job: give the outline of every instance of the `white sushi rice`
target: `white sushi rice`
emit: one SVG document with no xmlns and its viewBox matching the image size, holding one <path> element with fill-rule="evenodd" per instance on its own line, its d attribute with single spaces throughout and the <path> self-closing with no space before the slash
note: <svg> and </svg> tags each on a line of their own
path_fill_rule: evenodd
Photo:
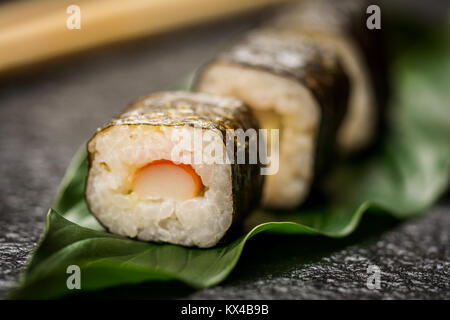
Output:
<svg viewBox="0 0 450 320">
<path fill-rule="evenodd" d="M 280 129 L 279 171 L 274 175 L 266 176 L 263 192 L 263 204 L 268 207 L 283 208 L 293 208 L 301 204 L 308 195 L 313 176 L 315 147 L 321 118 L 321 111 L 310 91 L 298 82 L 260 70 L 225 62 L 216 62 L 205 69 L 197 86 L 198 91 L 216 94 L 233 96 L 243 101 L 252 108 L 263 129 Z M 279 123 L 280 128 L 273 127 Z"/>
<path fill-rule="evenodd" d="M 147 241 L 160 241 L 189 246 L 208 247 L 213 246 L 220 240 L 231 225 L 233 213 L 231 166 L 226 164 L 214 164 L 207 153 L 203 153 L 203 164 L 191 164 L 196 173 L 200 176 L 205 187 L 204 192 L 192 199 L 181 201 L 170 199 L 141 199 L 132 189 L 132 177 L 136 170 L 155 160 L 163 159 L 176 161 L 180 159 L 172 159 L 172 150 L 177 142 L 173 137 L 174 131 L 182 128 L 176 127 L 141 125 L 117 125 L 101 131 L 88 144 L 89 153 L 93 155 L 86 187 L 86 196 L 90 209 L 104 226 L 114 233 Z M 194 151 L 190 143 L 182 146 L 182 154 L 191 159 Z M 194 135 L 194 128 L 182 127 L 190 134 Z"/>
</svg>

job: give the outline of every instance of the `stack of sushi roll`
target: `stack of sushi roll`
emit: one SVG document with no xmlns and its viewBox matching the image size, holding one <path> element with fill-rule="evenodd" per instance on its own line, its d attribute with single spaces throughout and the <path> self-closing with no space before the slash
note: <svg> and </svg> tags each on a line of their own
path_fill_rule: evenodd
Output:
<svg viewBox="0 0 450 320">
<path fill-rule="evenodd" d="M 283 8 L 271 19 L 265 25 L 271 28 L 293 31 L 303 38 L 307 37 L 317 45 L 334 52 L 338 55 L 351 82 L 348 111 L 338 134 L 338 142 L 341 153 L 349 155 L 367 149 L 374 141 L 382 129 L 384 113 L 388 92 L 384 46 L 381 28 L 369 30 L 366 25 L 368 2 L 363 0 L 300 0 Z"/>
<path fill-rule="evenodd" d="M 191 92 L 176 91 L 155 93 L 136 101 L 126 110 L 97 132 L 88 144 L 89 170 L 86 186 L 86 198 L 90 211 L 110 232 L 147 241 L 166 242 L 188 246 L 209 247 L 216 245 L 233 226 L 261 203 L 266 207 L 286 210 L 298 208 L 326 176 L 327 171 L 340 155 L 354 153 L 368 147 L 374 140 L 380 123 L 382 106 L 387 95 L 382 66 L 377 69 L 373 65 L 383 66 L 379 39 L 365 30 L 365 6 L 356 0 L 304 0 L 279 12 L 261 28 L 250 32 L 196 72 Z M 218 153 L 230 156 L 226 130 L 254 130 L 257 141 L 263 140 L 271 160 L 277 162 L 277 171 L 267 176 L 260 174 L 268 163 L 246 161 L 242 163 L 231 161 L 216 162 Z M 248 160 L 251 147 L 249 140 L 240 143 Z M 195 145 L 197 130 L 210 136 Z M 279 141 L 271 140 L 271 131 L 279 130 Z M 234 160 L 238 151 L 233 147 L 230 153 Z M 257 130 L 261 127 L 270 131 L 265 135 Z M 179 143 L 179 137 L 186 138 L 188 142 Z M 195 161 L 199 151 L 202 161 Z"/>
</svg>

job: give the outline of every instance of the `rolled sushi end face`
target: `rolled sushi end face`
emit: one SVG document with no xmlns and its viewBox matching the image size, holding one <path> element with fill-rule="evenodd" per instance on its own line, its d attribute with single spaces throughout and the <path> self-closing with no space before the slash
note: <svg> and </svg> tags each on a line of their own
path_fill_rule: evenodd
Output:
<svg viewBox="0 0 450 320">
<path fill-rule="evenodd" d="M 226 62 L 216 62 L 204 70 L 197 84 L 198 91 L 216 94 L 233 96 L 243 101 L 252 108 L 254 114 L 258 119 L 261 129 L 279 129 L 279 169 L 276 174 L 266 176 L 263 191 L 263 205 L 268 207 L 288 209 L 297 207 L 304 201 L 309 192 L 314 170 L 314 156 L 321 115 L 321 110 L 309 90 L 299 82 L 262 70 Z M 271 155 L 274 160 L 278 157 Z"/>
<path fill-rule="evenodd" d="M 192 159 L 193 151 L 190 145 L 184 146 L 180 152 L 172 152 L 176 143 L 173 138 L 177 130 L 186 130 L 182 133 L 194 136 L 194 127 L 157 126 L 145 125 L 115 125 L 99 131 L 89 143 L 90 167 L 86 188 L 86 197 L 90 210 L 105 227 L 113 233 L 146 241 L 168 242 L 187 246 L 210 247 L 215 245 L 224 235 L 231 225 L 233 216 L 233 204 L 231 170 L 231 165 L 208 162 L 208 153 L 203 153 L 202 164 L 184 163 L 181 159 Z M 225 148 L 221 139 L 215 139 L 216 143 L 222 144 L 218 148 Z"/>
</svg>

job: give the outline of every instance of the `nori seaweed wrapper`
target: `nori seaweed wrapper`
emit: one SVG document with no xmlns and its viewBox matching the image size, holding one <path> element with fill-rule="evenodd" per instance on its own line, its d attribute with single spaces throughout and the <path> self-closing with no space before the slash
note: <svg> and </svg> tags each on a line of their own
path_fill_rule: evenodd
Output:
<svg viewBox="0 0 450 320">
<path fill-rule="evenodd" d="M 359 48 L 368 69 L 370 79 L 372 83 L 375 94 L 377 120 L 376 132 L 377 138 L 386 126 L 386 109 L 390 91 L 388 79 L 389 80 L 386 47 L 383 25 L 380 29 L 368 29 L 366 23 L 369 16 L 366 12 L 367 7 L 372 4 L 365 0 L 303 0 L 296 3 L 284 5 L 275 15 L 264 24 L 270 28 L 275 28 L 289 30 L 295 30 L 296 25 L 301 32 L 307 32 L 313 30 L 323 33 L 336 34 L 342 35 L 353 41 L 355 45 Z"/>
<path fill-rule="evenodd" d="M 202 93 L 197 93 L 178 91 L 170 91 L 168 92 L 158 92 L 138 99 L 131 103 L 130 106 L 104 126 L 97 130 L 96 134 L 111 127 L 122 125 L 179 126 L 189 126 L 206 130 L 219 130 L 226 144 L 226 129 L 255 129 L 258 133 L 259 126 L 250 109 L 242 101 L 229 97 L 223 97 Z M 233 222 L 232 226 L 236 227 L 236 222 L 240 222 L 245 215 L 259 205 L 261 197 L 264 176 L 260 174 L 260 164 L 247 164 L 249 157 L 249 144 L 247 140 L 245 144 L 246 164 L 223 164 L 231 165 L 233 204 Z M 94 155 L 89 154 L 88 162 L 90 167 Z M 233 152 L 237 152 L 237 144 Z M 234 160 L 237 154 L 232 154 Z"/>
<path fill-rule="evenodd" d="M 297 37 L 292 34 L 265 29 L 264 30 L 251 32 L 244 37 L 244 39 L 221 54 L 214 60 L 202 68 L 206 69 L 211 64 L 218 62 L 224 62 L 257 69 L 290 79 L 300 83 L 309 89 L 321 110 L 321 120 L 316 144 L 313 186 L 326 172 L 333 162 L 333 158 L 337 153 L 336 138 L 338 129 L 347 110 L 347 104 L 349 93 L 349 80 L 338 59 L 334 54 L 319 48 L 308 41 L 303 42 Z M 202 70 L 200 69 L 194 82 L 194 87 L 200 82 L 202 75 Z"/>
</svg>

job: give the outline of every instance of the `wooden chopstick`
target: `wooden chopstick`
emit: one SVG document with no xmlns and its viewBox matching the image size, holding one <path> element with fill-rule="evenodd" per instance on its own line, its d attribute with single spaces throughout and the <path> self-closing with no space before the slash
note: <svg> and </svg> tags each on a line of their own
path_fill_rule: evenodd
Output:
<svg viewBox="0 0 450 320">
<path fill-rule="evenodd" d="M 138 37 L 144 35 L 155 34 L 184 26 L 219 18 L 277 3 L 285 2 L 287 0 L 77 0 L 41 0 L 39 1 L 21 1 L 0 6 L 0 72 L 82 50 L 110 43 Z M 70 14 L 66 13 L 66 8 L 72 4 L 79 5 L 81 12 L 81 30 L 66 28 L 66 22 Z"/>
</svg>

